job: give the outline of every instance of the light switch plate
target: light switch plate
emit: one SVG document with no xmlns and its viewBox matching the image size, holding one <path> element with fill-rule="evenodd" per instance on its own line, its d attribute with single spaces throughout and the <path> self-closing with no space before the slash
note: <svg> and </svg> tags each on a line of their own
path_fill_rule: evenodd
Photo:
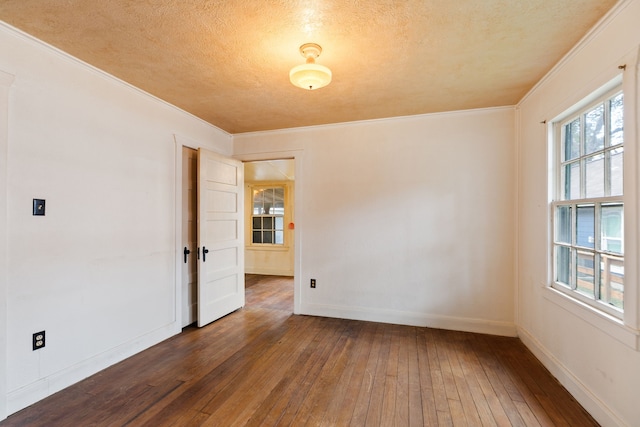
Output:
<svg viewBox="0 0 640 427">
<path fill-rule="evenodd" d="M 43 199 L 33 199 L 33 215 L 36 216 L 44 216 L 45 214 L 45 200 Z"/>
</svg>

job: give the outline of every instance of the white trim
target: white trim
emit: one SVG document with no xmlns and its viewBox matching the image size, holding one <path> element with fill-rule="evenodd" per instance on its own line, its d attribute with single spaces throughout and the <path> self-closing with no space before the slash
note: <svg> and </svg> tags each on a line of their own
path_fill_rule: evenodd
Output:
<svg viewBox="0 0 640 427">
<path fill-rule="evenodd" d="M 7 314 L 8 310 L 7 292 L 8 288 L 8 240 L 7 236 L 8 226 L 7 206 L 8 186 L 7 180 L 8 154 L 8 132 L 9 92 L 15 76 L 0 70 L 0 420 L 7 417 L 7 370 L 8 350 L 7 346 L 8 324 Z"/>
<path fill-rule="evenodd" d="M 543 297 L 566 311 L 576 316 L 609 335 L 622 343 L 635 350 L 640 350 L 640 330 L 634 329 L 624 324 L 621 320 L 598 309 L 567 294 L 552 287 L 544 286 Z"/>
<path fill-rule="evenodd" d="M 9 393 L 7 397 L 8 414 L 14 413 L 94 374 L 151 347 L 174 335 L 174 322 L 167 325 L 88 359 L 83 360 L 76 364 Z"/>
<path fill-rule="evenodd" d="M 259 244 L 247 243 L 245 246 L 245 250 L 250 251 L 257 251 L 278 252 L 286 252 L 290 249 L 289 245 L 279 244 Z"/>
<path fill-rule="evenodd" d="M 534 355 L 586 410 L 592 416 L 604 427 L 631 427 L 622 420 L 615 412 L 615 411 L 598 398 L 594 392 L 581 382 L 579 378 L 568 369 L 527 330 L 519 326 L 517 331 L 518 336 L 525 345 Z"/>
<path fill-rule="evenodd" d="M 517 337 L 516 325 L 512 322 L 450 316 L 382 309 L 376 309 L 361 307 L 318 304 L 303 304 L 301 310 L 303 314 L 309 315 L 345 319 L 415 326 L 496 335 L 500 336 Z"/>
<path fill-rule="evenodd" d="M 175 161 L 174 170 L 175 174 L 174 191 L 175 224 L 174 225 L 174 244 L 175 252 L 174 256 L 175 266 L 174 271 L 175 275 L 175 279 L 174 299 L 175 303 L 174 310 L 174 333 L 177 334 L 181 332 L 183 307 L 182 294 L 182 271 L 183 267 L 182 256 L 182 178 L 183 174 L 182 169 L 182 151 L 183 143 L 182 138 L 174 133 L 175 149 Z"/>
<path fill-rule="evenodd" d="M 254 269 L 245 267 L 245 273 L 250 274 L 264 275 L 283 276 L 295 276 L 291 270 L 281 269 L 258 268 Z"/>
<path fill-rule="evenodd" d="M 624 117 L 624 143 L 625 147 L 624 162 L 625 224 L 625 259 L 629 261 L 625 263 L 625 282 L 631 283 L 635 286 L 625 286 L 625 311 L 624 318 L 625 324 L 636 329 L 640 329 L 640 273 L 638 264 L 640 260 L 640 247 L 638 243 L 638 237 L 640 233 L 640 164 L 640 134 L 639 130 L 640 122 L 640 45 L 633 52 L 626 57 L 626 67 L 623 78 L 623 90 L 625 98 Z"/>
<path fill-rule="evenodd" d="M 515 228 L 513 240 L 515 254 L 514 255 L 513 283 L 514 295 L 514 309 L 513 318 L 516 325 L 521 324 L 521 295 L 519 283 L 520 271 L 520 207 L 521 197 L 520 184 L 521 180 L 520 167 L 520 145 L 517 140 L 522 131 L 521 109 L 517 106 L 514 110 L 514 137 L 515 142 L 514 157 L 513 159 L 515 171 L 515 193 L 514 197 L 515 201 L 514 212 L 514 222 Z"/>
<path fill-rule="evenodd" d="M 548 188 L 549 205 L 547 222 L 548 226 L 547 267 L 548 282 L 544 287 L 551 290 L 553 263 L 553 208 L 554 204 L 560 204 L 586 201 L 581 199 L 554 202 L 558 179 L 558 172 L 555 166 L 559 148 L 555 143 L 556 136 L 555 123 L 577 107 L 583 108 L 614 90 L 620 83 L 624 96 L 625 127 L 624 132 L 624 196 L 625 222 L 624 226 L 625 240 L 625 268 L 624 313 L 620 316 L 622 320 L 599 327 L 603 331 L 632 348 L 640 350 L 636 331 L 640 328 L 640 288 L 638 266 L 640 256 L 637 238 L 640 228 L 640 219 L 637 214 L 640 210 L 640 186 L 638 170 L 640 163 L 640 151 L 638 147 L 638 123 L 640 119 L 638 106 L 639 98 L 640 49 L 636 47 L 619 59 L 619 65 L 626 65 L 625 69 L 621 70 L 611 64 L 585 87 L 580 88 L 579 93 L 574 93 L 554 108 L 550 115 L 554 119 L 547 122 L 548 175 L 550 179 Z M 595 326 L 602 325 L 598 318 L 606 318 L 610 315 L 603 312 L 598 315 L 584 313 L 599 312 L 597 303 L 593 305 L 589 311 L 582 308 L 585 303 L 556 289 L 543 293 L 546 299 L 552 301 Z M 576 307 L 569 309 L 567 305 L 571 300 Z"/>
<path fill-rule="evenodd" d="M 464 114 L 476 115 L 480 112 L 490 112 L 504 110 L 512 110 L 516 107 L 513 105 L 506 106 L 479 108 L 475 109 L 459 110 L 426 113 L 413 115 L 388 117 L 372 119 L 317 125 L 296 127 L 261 131 L 241 132 L 233 134 L 235 136 L 244 136 L 267 135 L 276 133 L 281 135 L 284 134 L 321 129 L 332 129 L 358 125 L 365 125 L 373 123 L 381 123 L 391 121 L 407 121 L 420 120 L 426 117 L 432 117 L 454 115 L 466 115 Z"/>
</svg>

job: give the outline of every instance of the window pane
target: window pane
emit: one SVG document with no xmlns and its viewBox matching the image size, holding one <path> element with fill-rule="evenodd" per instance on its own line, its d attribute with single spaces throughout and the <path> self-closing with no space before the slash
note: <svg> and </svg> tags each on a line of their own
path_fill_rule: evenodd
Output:
<svg viewBox="0 0 640 427">
<path fill-rule="evenodd" d="M 255 230 L 259 230 L 262 228 L 261 223 L 261 218 L 259 217 L 253 217 L 252 223 L 253 221 L 252 228 Z"/>
<path fill-rule="evenodd" d="M 276 205 L 279 201 L 279 203 L 283 203 L 284 199 L 284 187 L 275 187 L 274 190 L 274 202 Z"/>
<path fill-rule="evenodd" d="M 259 213 L 263 214 L 267 215 L 271 213 L 271 211 L 273 203 L 273 192 L 271 188 L 267 188 L 262 190 L 263 195 L 264 199 L 263 210 Z"/>
<path fill-rule="evenodd" d="M 278 244 L 283 244 L 284 242 L 284 232 L 282 231 L 275 231 L 275 243 Z"/>
<path fill-rule="evenodd" d="M 253 213 L 254 215 L 258 215 L 262 214 L 263 206 L 263 194 L 262 190 L 254 190 L 253 205 Z"/>
<path fill-rule="evenodd" d="M 263 239 L 262 243 L 270 244 L 273 243 L 273 232 L 271 231 L 264 231 L 263 234 L 262 239 Z"/>
<path fill-rule="evenodd" d="M 273 204 L 274 197 L 273 196 L 273 188 L 266 188 L 265 190 L 264 188 L 264 193 L 265 203 Z"/>
<path fill-rule="evenodd" d="M 279 187 L 274 189 L 274 195 L 273 214 L 279 215 L 283 215 L 284 213 L 284 187 Z"/>
<path fill-rule="evenodd" d="M 261 231 L 253 231 L 253 243 L 262 243 L 262 235 Z"/>
<path fill-rule="evenodd" d="M 610 132 L 611 134 L 610 145 L 617 145 L 623 143 L 623 94 L 620 94 L 610 100 L 611 115 L 610 126 Z"/>
<path fill-rule="evenodd" d="M 585 190 L 585 197 L 589 198 L 592 197 L 602 197 L 605 195 L 604 188 L 605 190 L 604 167 L 604 154 L 598 154 L 598 155 L 587 158 L 585 162 L 586 175 Z"/>
<path fill-rule="evenodd" d="M 600 105 L 587 112 L 584 116 L 585 122 L 585 154 L 588 154 L 600 150 L 604 148 L 604 104 L 600 104 Z"/>
<path fill-rule="evenodd" d="M 263 229 L 268 230 L 274 229 L 273 228 L 273 217 L 263 217 Z"/>
<path fill-rule="evenodd" d="M 585 206 L 577 206 L 577 221 L 576 232 L 577 230 L 576 243 L 579 246 L 590 248 L 594 248 L 595 239 L 594 234 L 595 225 L 594 218 L 595 209 L 593 205 L 589 205 Z"/>
<path fill-rule="evenodd" d="M 624 261 L 620 258 L 612 257 L 605 255 L 601 255 L 601 262 L 600 296 L 600 300 L 620 309 L 623 309 L 624 280 Z"/>
<path fill-rule="evenodd" d="M 623 208 L 622 204 L 616 204 L 614 205 L 604 205 L 601 209 L 601 250 L 620 254 L 624 253 L 623 213 Z"/>
<path fill-rule="evenodd" d="M 567 200 L 576 199 L 580 197 L 580 162 L 574 162 L 563 167 L 562 180 L 563 184 L 562 195 L 562 200 Z"/>
<path fill-rule="evenodd" d="M 254 190 L 253 209 L 253 215 L 284 215 L 284 187 L 272 187 L 270 188 L 265 188 Z"/>
<path fill-rule="evenodd" d="M 579 148 L 580 146 L 580 119 L 578 118 L 570 123 L 564 126 L 565 136 L 563 153 L 563 157 L 562 161 L 565 161 L 577 158 L 580 154 Z"/>
<path fill-rule="evenodd" d="M 569 206 L 558 206 L 556 213 L 556 235 L 555 237 L 557 242 L 571 244 L 571 239 L 572 235 L 571 231 L 571 214 L 572 208 Z"/>
<path fill-rule="evenodd" d="M 556 246 L 556 276 L 555 281 L 570 287 L 571 265 L 571 250 L 569 247 L 561 246 Z"/>
<path fill-rule="evenodd" d="M 583 252 L 577 252 L 577 271 L 576 290 L 592 298 L 594 297 L 594 254 Z"/>
<path fill-rule="evenodd" d="M 283 222 L 283 217 L 275 217 L 275 229 L 278 230 L 282 230 L 284 229 Z"/>
<path fill-rule="evenodd" d="M 609 164 L 610 170 L 610 195 L 614 196 L 618 196 L 623 194 L 623 147 L 618 147 L 610 150 L 610 160 Z"/>
</svg>

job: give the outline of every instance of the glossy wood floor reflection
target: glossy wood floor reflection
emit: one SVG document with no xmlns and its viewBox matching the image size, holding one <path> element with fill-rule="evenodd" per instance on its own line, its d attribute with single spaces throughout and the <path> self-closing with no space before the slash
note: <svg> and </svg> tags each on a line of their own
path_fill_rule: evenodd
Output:
<svg viewBox="0 0 640 427">
<path fill-rule="evenodd" d="M 591 426 L 598 425 L 517 339 L 413 327 L 292 315 L 293 294 L 291 278 L 247 275 L 246 307 L 204 328 L 186 328 L 183 333 L 58 393 L 8 418 L 0 426 L 302 426 L 306 425 L 347 426 Z"/>
</svg>

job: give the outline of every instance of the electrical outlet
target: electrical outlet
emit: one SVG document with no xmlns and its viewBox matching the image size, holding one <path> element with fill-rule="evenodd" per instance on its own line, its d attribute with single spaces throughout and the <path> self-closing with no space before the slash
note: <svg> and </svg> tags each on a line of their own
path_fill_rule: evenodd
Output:
<svg viewBox="0 0 640 427">
<path fill-rule="evenodd" d="M 310 279 L 310 287 L 315 289 L 316 287 L 316 279 Z"/>
<path fill-rule="evenodd" d="M 40 331 L 42 332 L 34 333 L 33 336 L 33 351 L 40 349 L 44 347 L 45 347 L 45 331 Z"/>
</svg>

